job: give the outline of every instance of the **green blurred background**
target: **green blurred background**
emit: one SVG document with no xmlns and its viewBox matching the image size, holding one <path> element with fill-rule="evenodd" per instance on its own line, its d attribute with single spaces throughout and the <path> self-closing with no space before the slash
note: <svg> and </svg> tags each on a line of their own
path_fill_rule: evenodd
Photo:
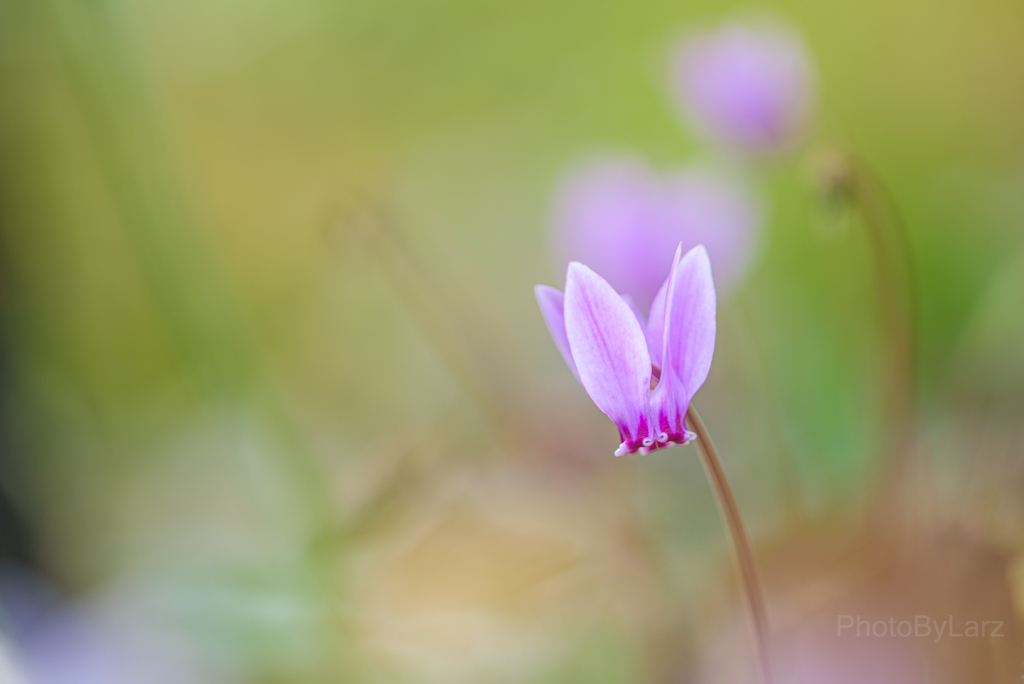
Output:
<svg viewBox="0 0 1024 684">
<path fill-rule="evenodd" d="M 749 14 L 779 17 L 803 33 L 816 63 L 818 106 L 814 138 L 801 155 L 755 170 L 767 215 L 758 256 L 746 283 L 719 302 L 718 345 L 710 379 L 696 400 L 720 449 L 758 549 L 778 637 L 779 667 L 838 656 L 926 669 L 934 681 L 1016 681 L 1024 587 L 1024 141 L 1024 6 L 1017 0 L 714 3 L 248 0 L 0 0 L 0 305 L 4 594 L 8 595 L 0 662 L 30 660 L 37 651 L 77 672 L 76 655 L 106 633 L 120 659 L 169 663 L 138 676 L 39 681 L 466 682 L 634 682 L 743 681 L 748 652 L 726 537 L 692 446 L 614 460 L 615 431 L 565 370 L 535 308 L 533 283 L 562 284 L 548 249 L 553 191 L 567 169 L 597 153 L 630 151 L 662 167 L 711 158 L 680 119 L 668 88 L 667 55 L 682 32 Z M 837 146 L 862 158 L 903 214 L 914 261 L 917 399 L 898 514 L 883 506 L 891 427 L 882 396 L 890 379 L 869 246 L 854 212 L 822 197 L 815 159 Z M 837 612 L 1006 621 L 1006 639 L 842 641 L 834 638 Z M 62 641 L 32 638 L 70 614 L 81 616 Z M 824 665 L 814 681 L 862 681 Z M 124 635 L 150 635 L 133 651 Z"/>
</svg>

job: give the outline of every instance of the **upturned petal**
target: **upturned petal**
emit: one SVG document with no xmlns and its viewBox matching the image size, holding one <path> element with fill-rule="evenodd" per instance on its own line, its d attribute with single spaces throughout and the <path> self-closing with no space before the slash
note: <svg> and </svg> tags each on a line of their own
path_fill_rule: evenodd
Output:
<svg viewBox="0 0 1024 684">
<path fill-rule="evenodd" d="M 657 442 L 662 443 L 686 443 L 694 436 L 685 429 L 685 416 L 690 400 L 706 379 L 713 356 L 716 328 L 716 298 L 709 257 L 703 246 L 698 246 L 683 255 L 681 244 L 677 250 L 673 266 L 663 290 L 663 306 L 652 308 L 648 331 L 649 338 L 656 335 L 659 327 L 662 340 L 661 373 L 658 385 L 651 395 L 652 415 Z"/>
<path fill-rule="evenodd" d="M 651 447 L 655 442 L 650 435 L 649 400 L 651 365 L 645 335 L 634 313 L 620 295 L 602 278 L 579 262 L 571 262 L 568 269 L 564 302 L 565 327 L 572 357 L 576 364 L 581 383 L 594 402 L 618 426 L 622 442 L 615 455 L 630 453 Z"/>
<path fill-rule="evenodd" d="M 574 376 L 579 381 L 579 374 L 571 353 L 566 332 L 564 313 L 564 293 L 552 287 L 544 285 L 535 285 L 535 294 L 541 313 L 549 332 L 557 348 Z"/>
<path fill-rule="evenodd" d="M 668 276 L 654 298 L 648 317 L 646 329 L 646 337 L 652 364 L 660 370 L 662 363 L 662 356 L 664 344 L 665 301 L 667 286 L 672 279 L 671 274 L 677 260 L 674 260 Z M 681 246 L 676 251 L 677 258 Z"/>
</svg>

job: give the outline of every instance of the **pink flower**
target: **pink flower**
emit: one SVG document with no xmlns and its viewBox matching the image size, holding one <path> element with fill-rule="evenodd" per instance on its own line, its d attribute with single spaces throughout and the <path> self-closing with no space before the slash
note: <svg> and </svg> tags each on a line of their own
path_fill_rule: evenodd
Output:
<svg viewBox="0 0 1024 684">
<path fill-rule="evenodd" d="M 684 421 L 689 402 L 706 379 L 712 360 L 716 329 L 716 297 L 709 257 L 703 246 L 694 247 L 685 254 L 679 244 L 668 277 L 654 299 L 646 326 L 641 315 L 601 277 L 578 261 L 569 264 L 564 293 L 544 285 L 535 286 L 535 294 L 547 327 L 564 359 L 594 402 L 618 427 L 622 441 L 614 455 L 637 453 L 645 454 L 656 449 L 689 442 L 695 435 L 686 429 Z M 652 377 L 658 382 L 652 391 Z"/>
<path fill-rule="evenodd" d="M 586 263 L 601 273 L 618 292 L 631 295 L 641 307 L 648 307 L 669 271 L 672 250 L 681 242 L 686 250 L 700 243 L 706 246 L 721 286 L 727 289 L 741 278 L 754 252 L 759 224 L 758 204 L 744 185 L 728 175 L 692 168 L 661 176 L 636 159 L 610 159 L 590 165 L 571 175 L 563 185 L 557 201 L 555 214 L 554 251 L 562 265 L 573 260 Z"/>
<path fill-rule="evenodd" d="M 746 25 L 732 24 L 717 31 L 694 35 L 685 40 L 674 58 L 673 73 L 679 99 L 692 122 L 703 135 L 728 147 L 751 153 L 771 153 L 787 148 L 797 141 L 805 131 L 811 118 L 813 82 L 811 63 L 802 42 L 788 30 L 772 25 Z"/>
</svg>

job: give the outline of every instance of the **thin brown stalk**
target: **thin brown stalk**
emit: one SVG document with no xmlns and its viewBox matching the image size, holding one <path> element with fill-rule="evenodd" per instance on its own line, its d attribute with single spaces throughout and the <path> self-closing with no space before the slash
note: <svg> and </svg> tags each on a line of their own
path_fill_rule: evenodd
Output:
<svg viewBox="0 0 1024 684">
<path fill-rule="evenodd" d="M 772 684 L 774 680 L 771 673 L 768 645 L 769 626 L 766 606 L 753 554 L 738 506 L 714 445 L 705 426 L 692 403 L 687 410 L 687 420 L 697 436 L 696 445 L 730 537 L 745 602 L 752 630 L 756 655 L 763 684 Z"/>
<path fill-rule="evenodd" d="M 890 380 L 891 385 L 888 412 L 904 424 L 912 421 L 915 408 L 918 300 L 915 268 L 905 224 L 893 198 L 867 164 L 855 158 L 851 158 L 851 197 L 862 218 L 862 224 L 868 238 L 875 267 L 880 311 L 883 329 L 887 337 L 891 365 Z"/>
<path fill-rule="evenodd" d="M 905 223 L 895 202 L 885 186 L 867 163 L 850 155 L 850 198 L 861 217 L 861 223 L 868 238 L 874 266 L 882 327 L 887 340 L 889 369 L 886 375 L 886 397 L 881 410 L 890 422 L 891 430 L 880 491 L 880 504 L 874 508 L 880 521 L 891 521 L 905 506 L 912 467 L 916 405 L 916 356 L 918 348 L 918 298 L 915 266 Z M 883 522 L 885 528 L 892 522 Z"/>
</svg>

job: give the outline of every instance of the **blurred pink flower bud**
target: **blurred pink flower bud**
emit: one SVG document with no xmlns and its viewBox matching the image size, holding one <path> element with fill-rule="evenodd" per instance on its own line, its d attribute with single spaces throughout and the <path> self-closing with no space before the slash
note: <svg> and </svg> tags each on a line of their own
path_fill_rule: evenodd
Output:
<svg viewBox="0 0 1024 684">
<path fill-rule="evenodd" d="M 811 61 L 802 41 L 792 32 L 773 24 L 751 25 L 729 24 L 714 32 L 694 34 L 685 39 L 673 57 L 673 78 L 682 107 L 698 131 L 713 141 L 747 153 L 770 153 L 784 150 L 800 140 L 809 125 L 813 107 L 813 77 Z"/>
<path fill-rule="evenodd" d="M 601 161 L 572 173 L 563 185 L 556 201 L 554 247 L 561 273 L 569 261 L 579 261 L 596 270 L 618 293 L 631 296 L 641 311 L 646 311 L 669 272 L 676 247 L 681 243 L 685 252 L 701 243 L 707 248 L 719 290 L 726 293 L 742 276 L 752 257 L 760 222 L 757 203 L 745 185 L 729 175 L 693 167 L 665 175 L 657 174 L 635 158 Z"/>
</svg>

